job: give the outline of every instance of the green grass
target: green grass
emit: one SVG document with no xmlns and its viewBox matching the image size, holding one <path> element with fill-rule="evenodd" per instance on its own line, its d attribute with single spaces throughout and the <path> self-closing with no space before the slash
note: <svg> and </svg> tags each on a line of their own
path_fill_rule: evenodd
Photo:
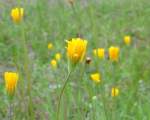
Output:
<svg viewBox="0 0 150 120">
<path fill-rule="evenodd" d="M 149 120 L 150 104 L 150 80 L 150 54 L 149 56 L 150 46 L 149 34 L 150 28 L 150 4 L 149 0 L 75 0 L 74 7 L 73 9 L 67 2 L 62 1 L 36 0 L 37 1 L 12 3 L 0 3 L 0 84 L 0 119 L 4 119 L 8 117 L 8 109 L 9 103 L 8 101 L 3 78 L 3 73 L 6 71 L 19 70 L 20 78 L 17 90 L 13 101 L 14 107 L 14 120 L 39 120 L 56 120 L 56 114 L 59 95 L 66 76 L 67 76 L 68 64 L 66 54 L 66 44 L 65 40 L 75 37 L 79 35 L 88 40 L 88 45 L 87 56 L 91 56 L 93 62 L 85 68 L 83 64 L 79 65 L 71 75 L 70 80 L 65 90 L 61 103 L 60 120 Z M 96 60 L 92 53 L 93 48 L 103 47 L 108 53 L 108 49 L 111 45 L 115 45 L 121 47 L 120 59 L 117 65 L 113 66 L 109 60 Z M 10 18 L 10 12 L 12 8 L 18 6 L 19 3 L 25 9 L 25 16 L 23 21 L 21 24 L 15 25 Z M 50 65 L 50 61 L 58 51 L 62 54 L 62 58 L 57 69 L 53 70 Z M 33 101 L 32 112 L 34 118 L 30 118 L 31 114 L 29 114 L 29 93 L 27 92 L 28 80 L 31 79 L 32 90 L 31 88 L 32 103 Z M 90 74 L 99 71 L 103 79 L 99 85 L 90 80 Z M 120 89 L 120 95 L 114 98 L 111 97 L 111 87 L 115 85 Z M 123 43 L 123 37 L 129 34 L 132 38 L 132 42 L 131 46 L 125 46 Z M 49 42 L 54 44 L 54 50 L 48 50 L 47 46 Z M 23 49 L 23 39 L 25 40 L 27 49 Z M 97 96 L 96 100 L 91 99 L 93 96 Z"/>
</svg>

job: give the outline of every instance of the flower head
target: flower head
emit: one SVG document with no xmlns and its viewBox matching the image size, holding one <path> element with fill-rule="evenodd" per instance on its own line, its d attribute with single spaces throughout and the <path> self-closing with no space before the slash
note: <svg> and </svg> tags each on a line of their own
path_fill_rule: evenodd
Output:
<svg viewBox="0 0 150 120">
<path fill-rule="evenodd" d="M 98 58 L 103 59 L 105 56 L 105 52 L 104 48 L 97 48 L 99 49 L 94 49 L 93 51 L 94 55 L 100 57 Z"/>
<path fill-rule="evenodd" d="M 53 48 L 53 44 L 52 43 L 48 43 L 48 48 L 49 50 Z"/>
<path fill-rule="evenodd" d="M 86 51 L 87 44 L 87 40 L 84 40 L 80 38 L 74 38 L 71 40 L 66 42 L 68 43 L 67 47 L 67 55 L 71 62 L 74 63 L 79 63 L 77 62 L 82 61 L 85 55 Z"/>
<path fill-rule="evenodd" d="M 52 59 L 50 63 L 51 63 L 52 68 L 57 68 L 57 61 L 54 59 Z"/>
<path fill-rule="evenodd" d="M 56 53 L 55 56 L 55 58 L 58 62 L 61 58 L 61 54 L 60 53 Z"/>
<path fill-rule="evenodd" d="M 109 59 L 113 61 L 116 61 L 117 62 L 119 57 L 119 53 L 120 51 L 119 47 L 117 47 L 111 46 L 109 49 Z"/>
<path fill-rule="evenodd" d="M 12 19 L 15 23 L 19 23 L 22 19 L 24 15 L 24 9 L 22 8 L 13 8 L 11 11 L 11 15 Z"/>
<path fill-rule="evenodd" d="M 119 95 L 119 89 L 115 87 L 113 87 L 111 91 L 111 96 L 114 97 Z"/>
<path fill-rule="evenodd" d="M 93 81 L 97 83 L 100 83 L 101 79 L 100 81 L 100 74 L 98 73 L 92 73 L 94 74 L 90 74 L 92 75 L 90 76 Z"/>
<path fill-rule="evenodd" d="M 131 43 L 131 37 L 129 36 L 125 36 L 124 38 L 124 42 L 126 45 L 130 45 Z"/>
<path fill-rule="evenodd" d="M 18 79 L 19 77 L 18 73 L 12 72 L 5 72 L 4 75 L 5 82 L 5 86 L 6 90 L 9 95 L 13 95 L 15 91 L 17 84 Z"/>
</svg>

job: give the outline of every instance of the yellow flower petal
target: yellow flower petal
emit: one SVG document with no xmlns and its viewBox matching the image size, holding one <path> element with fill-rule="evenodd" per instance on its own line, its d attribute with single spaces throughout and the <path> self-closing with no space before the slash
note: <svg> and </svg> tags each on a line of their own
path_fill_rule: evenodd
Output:
<svg viewBox="0 0 150 120">
<path fill-rule="evenodd" d="M 72 61 L 74 63 L 76 63 L 83 60 L 84 56 L 85 56 L 87 44 L 87 40 L 84 40 L 80 38 L 73 38 L 72 40 L 67 42 L 68 46 L 67 44 L 67 55 L 71 62 Z"/>
<path fill-rule="evenodd" d="M 58 62 L 61 58 L 61 54 L 60 53 L 56 53 L 55 56 L 55 58 Z"/>
<path fill-rule="evenodd" d="M 49 42 L 48 47 L 49 50 L 53 48 L 53 44 L 51 42 L 50 44 Z"/>
<path fill-rule="evenodd" d="M 124 42 L 126 45 L 130 45 L 131 43 L 131 37 L 129 36 L 125 36 L 124 38 Z"/>
<path fill-rule="evenodd" d="M 120 50 L 119 47 L 117 47 L 111 46 L 109 49 L 109 59 L 113 61 L 116 61 L 117 62 L 119 58 L 119 54 Z"/>
<path fill-rule="evenodd" d="M 119 95 L 119 89 L 115 87 L 113 88 L 112 88 L 111 92 L 111 96 L 114 97 Z"/>
<path fill-rule="evenodd" d="M 16 88 L 18 79 L 19 79 L 19 77 L 18 73 L 12 72 L 5 72 L 4 75 L 5 83 L 5 87 L 8 94 L 12 95 L 14 92 Z"/>
<path fill-rule="evenodd" d="M 101 81 L 100 78 L 100 74 L 98 73 L 94 73 L 90 75 L 91 79 L 92 80 L 97 83 L 99 83 Z"/>
<path fill-rule="evenodd" d="M 23 18 L 24 14 L 24 9 L 22 8 L 13 8 L 11 11 L 11 15 L 12 19 L 15 23 L 19 23 Z"/>
<path fill-rule="evenodd" d="M 105 56 L 105 52 L 104 48 L 97 48 L 99 49 L 94 49 L 93 52 L 94 56 L 99 57 L 97 58 L 103 59 Z"/>
<path fill-rule="evenodd" d="M 57 68 L 57 62 L 54 58 L 52 61 L 51 59 L 51 63 L 50 61 L 52 68 Z"/>
</svg>

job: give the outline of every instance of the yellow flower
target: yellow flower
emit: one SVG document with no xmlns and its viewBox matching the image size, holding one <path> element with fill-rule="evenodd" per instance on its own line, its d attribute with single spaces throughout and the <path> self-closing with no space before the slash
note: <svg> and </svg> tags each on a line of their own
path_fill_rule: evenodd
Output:
<svg viewBox="0 0 150 120">
<path fill-rule="evenodd" d="M 100 81 L 100 74 L 98 73 L 92 73 L 94 74 L 90 74 L 92 75 L 90 76 L 93 81 L 97 83 L 100 83 L 101 79 Z"/>
<path fill-rule="evenodd" d="M 12 19 L 15 23 L 19 23 L 22 19 L 24 15 L 24 9 L 22 8 L 15 8 L 11 10 L 11 15 Z"/>
<path fill-rule="evenodd" d="M 48 49 L 52 49 L 53 48 L 53 44 L 51 43 L 48 44 Z"/>
<path fill-rule="evenodd" d="M 59 61 L 61 58 L 61 54 L 60 53 L 56 53 L 55 58 L 55 59 Z"/>
<path fill-rule="evenodd" d="M 103 59 L 105 55 L 105 50 L 102 48 L 98 48 L 98 57 L 101 59 Z"/>
<path fill-rule="evenodd" d="M 8 94 L 13 95 L 15 91 L 17 84 L 18 79 L 19 77 L 18 73 L 12 72 L 5 72 L 4 75 L 5 83 L 5 87 Z"/>
<path fill-rule="evenodd" d="M 129 36 L 125 36 L 124 38 L 124 42 L 126 45 L 130 45 L 131 43 L 131 37 Z"/>
<path fill-rule="evenodd" d="M 74 63 L 79 63 L 77 62 L 82 61 L 85 55 L 86 51 L 87 44 L 87 40 L 84 40 L 80 38 L 74 38 L 71 40 L 66 42 L 68 43 L 67 48 L 67 55 L 70 60 Z"/>
<path fill-rule="evenodd" d="M 109 56 L 110 60 L 115 61 L 117 62 L 119 57 L 119 53 L 120 51 L 119 47 L 117 47 L 111 46 L 109 49 Z"/>
<path fill-rule="evenodd" d="M 51 59 L 51 64 L 52 68 L 57 68 L 57 62 L 54 58 L 52 61 Z"/>
<path fill-rule="evenodd" d="M 115 87 L 113 88 L 112 88 L 111 92 L 111 96 L 114 97 L 119 95 L 119 89 Z"/>
<path fill-rule="evenodd" d="M 105 56 L 105 52 L 104 48 L 97 48 L 99 49 L 94 49 L 93 51 L 94 55 L 100 57 L 98 58 L 103 59 Z"/>
<path fill-rule="evenodd" d="M 97 49 L 93 49 L 93 53 L 96 57 L 97 55 Z"/>
</svg>

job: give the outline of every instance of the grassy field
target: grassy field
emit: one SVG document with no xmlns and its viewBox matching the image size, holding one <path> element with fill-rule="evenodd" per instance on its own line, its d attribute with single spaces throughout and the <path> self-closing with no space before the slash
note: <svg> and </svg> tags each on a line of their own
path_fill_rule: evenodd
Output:
<svg viewBox="0 0 150 120">
<path fill-rule="evenodd" d="M 73 0 L 72 3 L 66 0 L 38 0 L 22 1 L 18 0 L 14 1 L 6 0 L 5 2 L 0 0 L 0 120 L 150 120 L 150 36 L 150 0 Z M 80 37 L 88 41 L 85 59 L 77 64 L 74 70 L 69 74 L 71 67 L 67 54 L 67 40 Z M 10 71 L 19 73 L 19 79 L 14 94 L 10 96 L 5 87 L 4 73 Z M 20 23 L 14 23 L 10 15 L 11 10 L 16 7 L 20 7 L 24 8 L 24 16 Z M 119 58 L 118 62 L 113 63 L 109 58 L 109 46 L 118 46 L 120 49 Z M 92 53 L 95 48 L 105 48 L 105 58 L 100 59 Z M 90 76 L 94 73 L 100 73 L 100 83 L 92 81 Z M 131 45 L 126 45 L 123 40 L 126 35 L 131 36 Z M 60 95 L 67 76 L 69 81 L 68 81 L 63 93 L 61 100 L 60 99 Z M 61 56 L 60 60 L 56 61 L 57 66 L 52 62 L 58 52 Z M 118 89 L 119 93 L 115 96 L 110 95 L 114 87 Z M 90 64 L 86 64 L 85 60 L 89 56 L 91 60 Z M 49 42 L 53 45 L 52 49 L 48 49 Z M 60 103 L 59 110 L 58 109 L 59 101 Z"/>
</svg>

